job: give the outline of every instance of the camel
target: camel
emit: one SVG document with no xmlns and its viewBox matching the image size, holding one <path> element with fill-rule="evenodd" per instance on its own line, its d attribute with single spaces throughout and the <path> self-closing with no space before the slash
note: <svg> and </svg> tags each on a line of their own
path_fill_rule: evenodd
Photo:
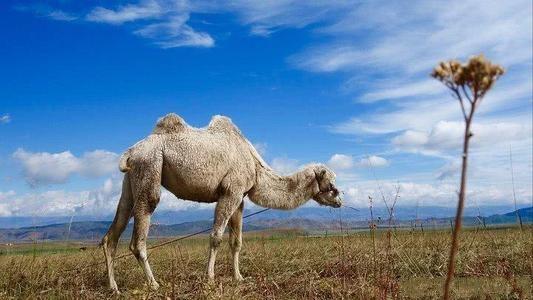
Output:
<svg viewBox="0 0 533 300">
<path fill-rule="evenodd" d="M 226 227 L 229 227 L 229 241 L 233 262 L 233 275 L 235 280 L 239 281 L 243 280 L 239 267 L 239 254 L 242 242 L 242 219 L 245 195 L 256 205 L 270 208 L 287 210 L 296 208 L 312 199 L 323 206 L 340 207 L 342 202 L 335 184 L 335 174 L 323 164 L 312 164 L 289 176 L 278 176 L 264 161 L 253 146 L 242 134 L 229 118 L 222 116 L 214 116 L 206 128 L 192 128 L 177 114 L 168 114 L 159 120 L 151 134 L 127 150 L 120 158 L 119 169 L 125 173 L 123 181 L 122 190 L 115 217 L 101 243 L 105 257 L 110 288 L 115 292 L 119 293 L 114 274 L 114 258 L 118 241 L 132 215 L 135 223 L 129 248 L 143 269 L 150 288 L 156 290 L 159 286 L 154 277 L 147 259 L 146 242 L 150 224 L 150 219 L 160 199 L 161 185 L 180 199 L 209 203 L 216 203 L 213 228 L 210 234 L 210 246 L 207 272 L 209 281 L 213 281 L 216 255 Z"/>
</svg>

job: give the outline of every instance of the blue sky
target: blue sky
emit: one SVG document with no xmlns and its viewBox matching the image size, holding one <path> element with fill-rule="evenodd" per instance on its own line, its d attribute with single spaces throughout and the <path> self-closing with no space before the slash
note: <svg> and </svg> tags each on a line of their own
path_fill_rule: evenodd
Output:
<svg viewBox="0 0 533 300">
<path fill-rule="evenodd" d="M 158 117 L 174 111 L 196 127 L 205 126 L 213 114 L 229 115 L 277 171 L 289 174 L 308 162 L 324 162 L 334 168 L 348 203 L 365 208 L 368 195 L 378 197 L 378 185 L 388 194 L 401 184 L 401 205 L 455 205 L 462 127 L 460 110 L 445 88 L 428 76 L 437 61 L 453 58 L 464 60 L 480 52 L 508 70 L 482 104 L 475 122 L 470 177 L 470 205 L 513 205 L 508 152 L 512 147 L 517 199 L 520 204 L 531 204 L 532 183 L 532 18 L 530 1 L 412 1 L 408 7 L 401 1 L 263 1 L 206 2 L 140 0 L 136 1 L 3 1 L 0 5 L 0 30 L 2 38 L 0 54 L 0 216 L 107 214 L 113 212 L 119 194 L 121 175 L 117 170 L 117 158 L 120 153 L 150 132 Z M 192 203 L 176 200 L 164 191 L 160 209 L 206 208 Z"/>
</svg>

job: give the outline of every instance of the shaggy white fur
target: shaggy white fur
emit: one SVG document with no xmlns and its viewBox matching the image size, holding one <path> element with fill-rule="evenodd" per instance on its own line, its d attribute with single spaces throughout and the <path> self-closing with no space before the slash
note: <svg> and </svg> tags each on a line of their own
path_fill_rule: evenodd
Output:
<svg viewBox="0 0 533 300">
<path fill-rule="evenodd" d="M 143 268 L 149 284 L 155 290 L 158 286 L 147 260 L 146 243 L 151 215 L 159 202 L 161 185 L 174 194 L 177 198 L 199 202 L 217 202 L 213 230 L 210 236 L 210 252 L 208 264 L 208 279 L 213 280 L 216 254 L 226 226 L 230 226 L 230 247 L 233 255 L 234 279 L 242 280 L 239 268 L 239 254 L 242 242 L 242 214 L 244 205 L 243 198 L 247 194 L 251 201 L 261 206 L 279 209 L 293 209 L 312 199 L 323 205 L 337 207 L 341 205 L 337 190 L 334 185 L 335 174 L 322 164 L 313 164 L 290 176 L 278 176 L 264 161 L 256 150 L 229 118 L 222 116 L 214 116 L 207 127 L 200 129 L 191 127 L 180 117 L 175 114 L 170 114 L 158 120 L 152 134 L 135 144 L 122 155 L 119 165 L 120 170 L 125 172 L 122 192 L 113 223 L 102 240 L 110 286 L 118 294 L 118 289 L 114 276 L 113 260 L 116 250 L 117 242 L 132 215 L 134 219 L 134 228 L 130 248 Z"/>
</svg>

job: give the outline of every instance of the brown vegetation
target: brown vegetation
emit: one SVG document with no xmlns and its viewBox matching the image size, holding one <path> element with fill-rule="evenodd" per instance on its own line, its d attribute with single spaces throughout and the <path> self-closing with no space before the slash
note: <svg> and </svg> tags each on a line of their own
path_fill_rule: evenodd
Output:
<svg viewBox="0 0 533 300">
<path fill-rule="evenodd" d="M 304 237 L 297 231 L 245 233 L 241 269 L 246 280 L 238 285 L 229 274 L 232 266 L 228 251 L 223 251 L 216 273 L 220 275 L 212 285 L 205 280 L 205 266 L 208 247 L 205 236 L 181 241 L 176 244 L 160 248 L 150 254 L 150 258 L 162 288 L 155 292 L 138 284 L 143 275 L 134 258 L 130 257 L 117 261 L 118 284 L 123 286 L 123 298 L 218 299 L 379 299 L 384 298 L 421 299 L 440 299 L 443 278 L 446 276 L 450 234 L 448 230 L 436 231 L 418 231 L 400 230 L 389 233 L 383 230 L 373 230 L 374 241 L 369 231 L 342 235 L 323 235 Z M 52 244 L 12 246 L 7 254 L 0 255 L 0 298 L 116 298 L 108 289 L 105 270 L 100 250 L 91 245 L 84 251 L 79 250 L 80 244 Z M 461 236 L 461 247 L 457 258 L 456 279 L 452 291 L 453 298 L 496 299 L 531 298 L 533 284 L 530 267 L 533 245 L 528 232 L 522 232 L 518 229 L 483 229 L 467 230 Z M 129 253 L 126 245 L 120 244 L 119 253 Z M 70 273 L 62 270 L 81 268 Z M 79 267 L 99 263 L 85 269 Z M 532 231 L 530 227 L 524 227 L 525 231 Z M 376 247 L 375 255 L 373 249 L 374 242 Z"/>
</svg>

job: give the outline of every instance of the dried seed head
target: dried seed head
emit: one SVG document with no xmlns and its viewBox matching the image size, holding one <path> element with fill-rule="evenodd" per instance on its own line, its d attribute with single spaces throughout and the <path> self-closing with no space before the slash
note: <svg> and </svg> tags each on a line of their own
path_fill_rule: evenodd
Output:
<svg viewBox="0 0 533 300">
<path fill-rule="evenodd" d="M 455 89 L 459 87 L 467 87 L 470 91 L 474 98 L 481 98 L 492 86 L 497 79 L 504 73 L 504 69 L 500 66 L 492 63 L 481 54 L 470 58 L 466 64 L 462 64 L 456 60 L 452 60 L 440 63 L 436 66 L 431 74 L 431 76 L 442 82 L 447 86 Z"/>
</svg>

